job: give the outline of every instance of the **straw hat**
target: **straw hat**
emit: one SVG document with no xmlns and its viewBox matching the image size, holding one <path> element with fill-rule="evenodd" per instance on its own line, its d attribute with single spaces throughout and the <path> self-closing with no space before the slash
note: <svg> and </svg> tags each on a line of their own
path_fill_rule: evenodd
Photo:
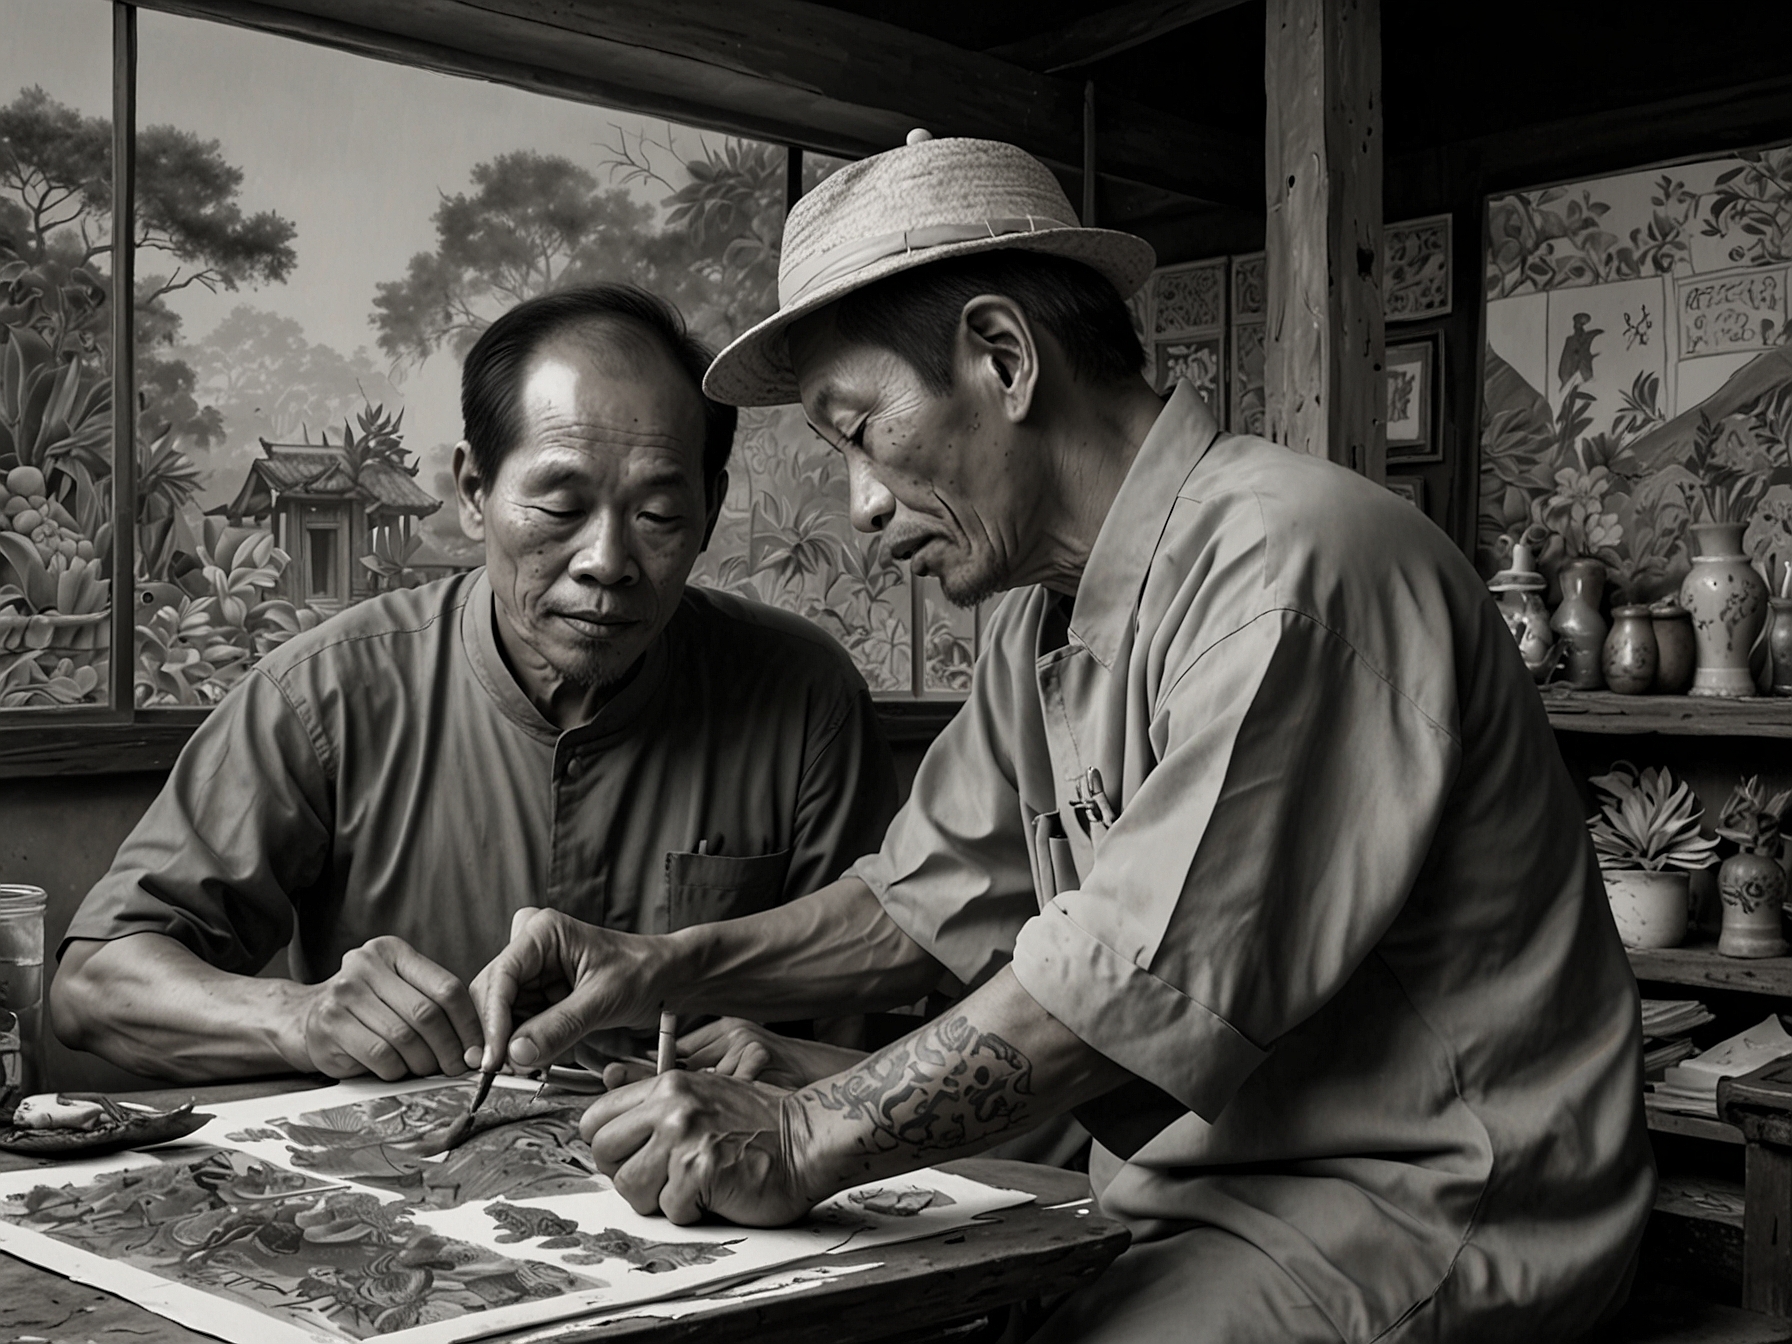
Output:
<svg viewBox="0 0 1792 1344">
<path fill-rule="evenodd" d="M 910 144 L 849 165 L 829 176 L 795 205 L 787 219 L 780 261 L 779 310 L 734 341 L 715 359 L 704 380 L 704 391 L 715 400 L 740 406 L 777 405 L 800 399 L 785 340 L 791 323 L 854 290 L 895 273 L 938 260 L 1002 248 L 1048 253 L 1085 263 L 1109 279 L 1123 299 L 1132 296 L 1148 278 L 1156 259 L 1148 242 L 1123 232 L 1083 228 L 1053 175 L 1027 152 L 1006 143 L 966 138 L 912 139 Z"/>
</svg>

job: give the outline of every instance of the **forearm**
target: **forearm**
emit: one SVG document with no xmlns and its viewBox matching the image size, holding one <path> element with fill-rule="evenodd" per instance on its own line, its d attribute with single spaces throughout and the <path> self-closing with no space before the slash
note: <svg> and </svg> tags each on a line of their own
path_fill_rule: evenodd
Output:
<svg viewBox="0 0 1792 1344">
<path fill-rule="evenodd" d="M 667 1005 L 678 1011 L 781 1021 L 882 1010 L 916 1001 L 937 987 L 944 971 L 937 962 L 892 921 L 868 886 L 848 877 L 797 901 L 752 916 L 689 928 L 666 936 L 660 976 Z"/>
<path fill-rule="evenodd" d="M 302 1027 L 309 988 L 292 981 L 233 975 L 209 965 L 180 943 L 161 934 L 141 933 L 110 941 L 78 941 L 70 946 L 54 979 L 51 996 L 51 1019 L 58 1038 L 71 1047 L 90 1051 L 132 1072 L 184 1081 L 310 1070 Z"/>
<path fill-rule="evenodd" d="M 1026 1128 L 1111 1090 L 1131 1076 L 1045 1012 L 1026 992 L 1008 968 L 940 1018 L 840 1074 L 794 1093 L 784 1104 L 785 1134 L 805 1192 L 816 1201 L 844 1188 L 978 1152 Z"/>
</svg>

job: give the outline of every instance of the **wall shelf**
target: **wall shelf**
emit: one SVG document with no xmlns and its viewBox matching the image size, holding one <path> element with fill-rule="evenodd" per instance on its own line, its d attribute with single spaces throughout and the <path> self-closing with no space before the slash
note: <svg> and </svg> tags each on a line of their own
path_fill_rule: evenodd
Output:
<svg viewBox="0 0 1792 1344">
<path fill-rule="evenodd" d="M 1735 1126 L 1714 1117 L 1702 1117 L 1656 1108 L 1645 1095 L 1646 1126 L 1653 1132 L 1679 1135 L 1742 1146 L 1744 1139 L 1741 1130 Z"/>
<path fill-rule="evenodd" d="M 1548 686 L 1541 693 L 1552 726 L 1560 731 L 1605 734 L 1661 733 L 1675 735 L 1792 738 L 1792 698 L 1758 697 L 1736 700 L 1682 696 L 1625 696 L 1606 691 L 1578 691 Z"/>
<path fill-rule="evenodd" d="M 1634 975 L 1640 981 L 1732 990 L 1751 993 L 1792 997 L 1792 957 L 1743 959 L 1721 956 L 1711 943 L 1667 949 L 1626 949 Z"/>
</svg>

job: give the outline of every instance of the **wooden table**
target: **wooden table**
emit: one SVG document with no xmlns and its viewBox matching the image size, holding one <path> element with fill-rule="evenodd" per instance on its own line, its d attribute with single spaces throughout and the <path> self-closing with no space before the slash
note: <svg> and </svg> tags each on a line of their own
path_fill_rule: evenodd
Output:
<svg viewBox="0 0 1792 1344">
<path fill-rule="evenodd" d="M 623 1340 L 663 1342 L 701 1339 L 706 1344 L 775 1340 L 782 1344 L 864 1344 L 922 1328 L 980 1317 L 1024 1300 L 1064 1293 L 1096 1278 L 1128 1244 L 1127 1230 L 1087 1205 L 1054 1208 L 1089 1196 L 1087 1177 L 1049 1167 L 990 1159 L 968 1159 L 943 1166 L 966 1177 L 1033 1193 L 1035 1203 L 1001 1211 L 982 1223 L 944 1236 L 806 1261 L 841 1268 L 864 1264 L 879 1266 L 789 1294 L 757 1300 L 718 1301 L 714 1308 L 671 1320 L 612 1314 L 610 1320 L 531 1327 L 515 1335 L 555 1329 L 554 1344 Z M 0 1344 L 15 1344 L 24 1336 L 60 1344 L 196 1344 L 209 1339 L 102 1290 L 87 1287 L 0 1253 Z M 163 1106 L 194 1098 L 203 1106 L 294 1087 L 293 1079 L 133 1094 L 131 1098 Z M 0 1170 L 16 1170 L 40 1164 L 0 1152 Z"/>
</svg>

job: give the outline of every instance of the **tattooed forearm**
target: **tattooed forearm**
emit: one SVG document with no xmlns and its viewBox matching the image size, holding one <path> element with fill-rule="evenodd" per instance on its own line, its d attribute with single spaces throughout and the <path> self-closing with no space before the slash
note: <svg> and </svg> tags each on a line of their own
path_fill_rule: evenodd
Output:
<svg viewBox="0 0 1792 1344">
<path fill-rule="evenodd" d="M 901 1149 L 922 1153 L 959 1151 L 1008 1130 L 1032 1123 L 1032 1061 L 1000 1036 L 979 1030 L 961 1013 L 945 1017 L 863 1061 L 848 1072 L 805 1091 L 822 1108 L 867 1125 L 867 1137 L 859 1144 L 863 1152 L 889 1152 Z"/>
</svg>

